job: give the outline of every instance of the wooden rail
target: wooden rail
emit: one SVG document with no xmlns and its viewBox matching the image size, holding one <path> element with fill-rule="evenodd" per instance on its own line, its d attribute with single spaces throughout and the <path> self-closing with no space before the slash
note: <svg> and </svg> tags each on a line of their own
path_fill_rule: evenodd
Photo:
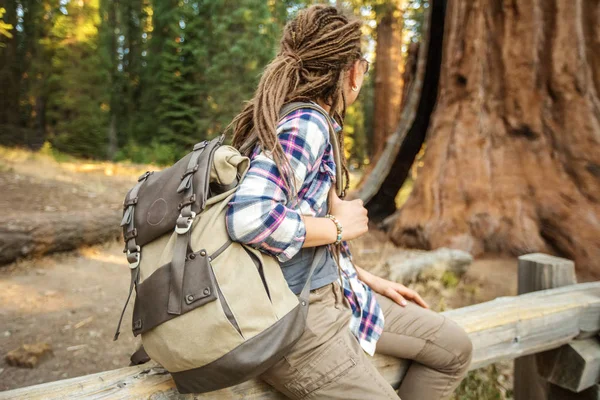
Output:
<svg viewBox="0 0 600 400">
<path fill-rule="evenodd" d="M 590 338 L 600 332 L 600 282 L 565 286 L 511 297 L 501 297 L 492 301 L 442 313 L 455 321 L 467 331 L 474 345 L 474 351 L 471 369 L 477 369 L 501 360 L 507 360 L 560 348 L 564 345 L 571 345 L 574 339 L 581 337 Z M 8 391 L 0 393 L 0 399 L 150 399 L 156 400 L 177 399 L 284 399 L 280 395 L 261 381 L 249 381 L 235 387 L 201 395 L 179 396 L 168 373 L 156 365 L 150 363 L 145 365 L 125 368 Z M 395 387 L 399 385 L 408 365 L 407 361 L 376 355 L 374 362 L 384 377 Z M 596 378 L 582 377 L 585 382 L 599 382 Z M 585 391 L 599 391 L 596 383 Z M 556 392 L 566 390 L 557 386 L 552 389 Z M 590 368 L 581 372 L 590 376 Z M 561 358 L 568 360 L 572 351 Z M 580 379 L 576 384 L 578 389 L 582 387 Z"/>
</svg>

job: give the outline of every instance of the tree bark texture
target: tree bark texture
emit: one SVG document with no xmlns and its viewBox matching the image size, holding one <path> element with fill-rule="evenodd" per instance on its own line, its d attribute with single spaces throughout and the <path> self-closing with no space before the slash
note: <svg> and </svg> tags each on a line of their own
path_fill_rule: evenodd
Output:
<svg viewBox="0 0 600 400">
<path fill-rule="evenodd" d="M 403 25 L 401 15 L 401 10 L 404 6 L 404 0 L 393 2 L 386 8 L 385 13 L 378 23 L 376 31 L 377 44 L 376 51 L 374 105 L 373 134 L 371 153 L 371 160 L 376 160 L 383 150 L 387 138 L 396 128 L 399 121 L 403 87 L 402 80 L 404 65 L 402 61 L 402 33 Z"/>
<path fill-rule="evenodd" d="M 52 214 L 44 213 L 34 213 L 30 215 L 19 217 L 5 217 L 0 227 L 0 265 L 8 263 L 20 258 L 30 256 L 39 256 L 53 252 L 73 250 L 80 246 L 101 243 L 108 240 L 120 238 L 121 234 L 119 211 L 111 210 L 98 210 L 94 212 L 68 212 Z"/>
<path fill-rule="evenodd" d="M 473 0 L 448 2 L 439 96 L 428 134 L 424 166 L 420 171 L 411 196 L 402 208 L 390 233 L 394 242 L 399 245 L 429 249 L 444 246 L 466 250 L 476 255 L 486 252 L 500 252 L 516 255 L 537 251 L 555 254 L 575 260 L 577 268 L 600 278 L 600 84 L 600 0 Z"/>
</svg>

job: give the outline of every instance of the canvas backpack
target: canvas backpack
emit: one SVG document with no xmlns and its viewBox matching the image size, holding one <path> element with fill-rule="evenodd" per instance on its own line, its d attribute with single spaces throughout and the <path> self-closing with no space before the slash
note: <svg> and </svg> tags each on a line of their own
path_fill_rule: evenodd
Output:
<svg viewBox="0 0 600 400">
<path fill-rule="evenodd" d="M 149 357 L 170 372 L 180 393 L 201 393 L 229 387 L 260 375 L 285 355 L 303 333 L 307 315 L 311 276 L 328 247 L 322 246 L 317 249 L 307 280 L 300 295 L 296 296 L 289 288 L 276 258 L 245 244 L 231 241 L 226 229 L 225 216 L 227 205 L 249 168 L 249 158 L 241 155 L 235 148 L 223 144 L 224 134 L 214 139 L 196 144 L 191 152 L 172 166 L 159 172 L 145 172 L 125 197 L 122 223 L 127 257 L 131 274 L 130 290 L 114 339 L 118 338 L 120 325 L 132 292 L 136 291 L 133 314 L 132 329 L 135 336 L 141 335 L 143 347 Z M 340 151 L 330 119 L 324 110 L 315 104 L 295 102 L 285 105 L 279 114 L 281 118 L 300 108 L 310 108 L 322 113 L 327 121 L 336 165 L 340 165 Z M 339 196 L 342 190 L 341 168 L 337 168 L 336 187 Z"/>
</svg>

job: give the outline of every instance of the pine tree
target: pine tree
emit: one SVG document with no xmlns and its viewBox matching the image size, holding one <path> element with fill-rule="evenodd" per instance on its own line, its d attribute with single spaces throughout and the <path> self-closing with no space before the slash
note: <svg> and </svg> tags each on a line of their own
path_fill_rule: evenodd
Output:
<svg viewBox="0 0 600 400">
<path fill-rule="evenodd" d="M 82 0 L 75 2 L 70 2 L 63 6 L 64 10 L 56 18 L 52 34 L 60 45 L 56 48 L 52 61 L 53 70 L 49 82 L 51 93 L 48 103 L 48 121 L 51 143 L 59 150 L 84 157 L 105 158 L 108 140 L 106 127 L 108 126 L 109 97 L 106 85 L 110 81 L 99 50 L 98 28 L 100 23 L 98 0 Z"/>
</svg>

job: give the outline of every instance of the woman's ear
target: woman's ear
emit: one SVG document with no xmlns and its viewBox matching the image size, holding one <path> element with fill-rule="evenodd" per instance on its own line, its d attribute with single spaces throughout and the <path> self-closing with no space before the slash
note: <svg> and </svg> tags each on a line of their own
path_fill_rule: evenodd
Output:
<svg viewBox="0 0 600 400">
<path fill-rule="evenodd" d="M 359 68 L 356 66 L 358 65 L 358 61 L 354 62 L 348 73 L 348 79 L 349 85 L 350 87 L 354 87 L 359 86 L 359 80 L 358 82 L 359 76 L 358 78 L 359 72 L 358 74 Z"/>
</svg>

